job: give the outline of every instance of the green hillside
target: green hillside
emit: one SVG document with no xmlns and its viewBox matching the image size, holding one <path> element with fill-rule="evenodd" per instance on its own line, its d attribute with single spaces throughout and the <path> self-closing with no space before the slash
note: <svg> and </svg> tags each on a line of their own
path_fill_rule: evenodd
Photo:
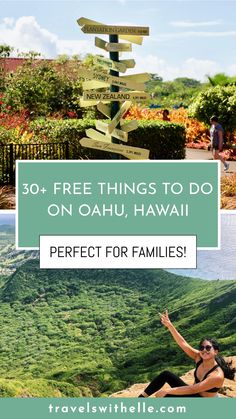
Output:
<svg viewBox="0 0 236 419">
<path fill-rule="evenodd" d="M 161 270 L 40 270 L 38 260 L 28 260 L 15 271 L 3 284 L 0 290 L 0 326 L 1 330 L 0 353 L 0 396 L 48 396 L 52 397 L 102 396 L 124 388 L 133 383 L 147 381 L 162 369 L 167 367 L 179 373 L 187 371 L 192 364 L 171 339 L 168 331 L 160 324 L 157 313 L 168 307 L 171 319 L 190 343 L 197 346 L 200 339 L 206 335 L 214 336 L 221 342 L 223 354 L 236 354 L 236 281 L 206 281 L 178 276 Z"/>
</svg>

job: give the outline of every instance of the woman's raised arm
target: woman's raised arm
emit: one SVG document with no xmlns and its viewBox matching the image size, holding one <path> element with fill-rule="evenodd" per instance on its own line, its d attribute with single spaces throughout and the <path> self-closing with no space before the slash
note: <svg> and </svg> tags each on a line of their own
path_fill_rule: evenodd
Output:
<svg viewBox="0 0 236 419">
<path fill-rule="evenodd" d="M 165 313 L 159 313 L 159 314 L 161 318 L 161 323 L 166 327 L 167 327 L 176 342 L 179 346 L 188 356 L 196 361 L 200 360 L 199 351 L 190 346 L 177 330 L 171 322 L 168 315 L 168 311 L 166 309 Z"/>
</svg>

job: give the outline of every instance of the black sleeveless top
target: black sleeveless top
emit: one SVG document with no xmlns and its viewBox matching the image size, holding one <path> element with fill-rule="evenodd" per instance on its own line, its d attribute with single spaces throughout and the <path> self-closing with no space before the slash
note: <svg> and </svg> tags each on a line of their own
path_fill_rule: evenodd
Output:
<svg viewBox="0 0 236 419">
<path fill-rule="evenodd" d="M 198 379 L 197 374 L 198 367 L 202 364 L 203 361 L 201 359 L 196 365 L 196 369 L 194 371 L 195 384 L 199 383 L 206 379 L 209 374 L 219 367 L 218 363 L 217 365 L 216 365 L 212 368 L 206 373 L 201 381 Z M 213 388 L 205 391 L 212 393 L 217 392 L 221 389 L 220 388 L 215 388 L 217 387 Z"/>
</svg>

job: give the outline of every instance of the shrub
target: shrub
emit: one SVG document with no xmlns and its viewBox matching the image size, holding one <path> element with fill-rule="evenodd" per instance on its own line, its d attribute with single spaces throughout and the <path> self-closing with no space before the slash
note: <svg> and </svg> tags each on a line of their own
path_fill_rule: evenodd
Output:
<svg viewBox="0 0 236 419">
<path fill-rule="evenodd" d="M 189 115 L 196 118 L 205 123 L 208 124 L 210 119 L 212 115 L 217 115 L 225 130 L 232 132 L 236 129 L 236 86 L 217 86 L 208 89 L 200 93 L 189 108 Z"/>
<path fill-rule="evenodd" d="M 186 156 L 184 150 L 185 144 L 185 130 L 183 126 L 179 124 L 169 123 L 158 121 L 139 121 L 138 129 L 130 132 L 128 145 L 150 149 L 150 159 L 182 159 Z M 109 153 L 82 147 L 80 146 L 79 141 L 82 137 L 86 136 L 85 130 L 95 126 L 95 121 L 90 119 L 76 120 L 44 120 L 40 119 L 30 123 L 30 128 L 34 133 L 34 142 L 54 142 L 69 141 L 70 147 L 70 158 L 93 159 L 111 159 L 113 154 Z"/>
<path fill-rule="evenodd" d="M 63 110 L 79 111 L 78 100 L 78 96 L 81 92 L 81 83 L 70 79 L 68 75 L 58 71 L 49 63 L 42 62 L 35 64 L 27 63 L 20 67 L 14 73 L 7 77 L 4 95 L 4 100 L 6 105 L 10 106 L 12 110 L 18 112 L 24 109 L 28 109 L 36 115 L 46 115 L 52 112 Z"/>
</svg>

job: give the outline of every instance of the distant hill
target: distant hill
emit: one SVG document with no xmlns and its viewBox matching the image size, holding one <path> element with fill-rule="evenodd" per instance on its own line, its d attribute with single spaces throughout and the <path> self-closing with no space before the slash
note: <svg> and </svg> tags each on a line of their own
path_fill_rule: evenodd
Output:
<svg viewBox="0 0 236 419">
<path fill-rule="evenodd" d="M 1 332 L 0 355 L 0 394 L 7 396 L 11 390 L 15 396 L 25 394 L 45 397 L 42 383 L 43 379 L 50 396 L 55 395 L 54 388 L 58 395 L 75 397 L 79 394 L 90 396 L 108 395 L 127 387 L 135 382 L 147 382 L 161 369 L 169 367 L 180 375 L 191 369 L 192 364 L 172 340 L 168 332 L 160 323 L 157 312 L 169 308 L 171 319 L 185 337 L 192 345 L 197 346 L 202 337 L 210 335 L 218 339 L 222 346 L 223 354 L 230 355 L 236 353 L 236 281 L 208 281 L 178 276 L 163 270 L 53 270 L 39 269 L 39 261 L 34 259 L 27 261 L 17 268 L 11 276 L 3 280 L 0 290 L 0 320 Z"/>
<path fill-rule="evenodd" d="M 15 225 L 3 224 L 1 225 L 0 226 L 0 234 L 3 233 L 11 234 L 15 234 Z"/>
</svg>

